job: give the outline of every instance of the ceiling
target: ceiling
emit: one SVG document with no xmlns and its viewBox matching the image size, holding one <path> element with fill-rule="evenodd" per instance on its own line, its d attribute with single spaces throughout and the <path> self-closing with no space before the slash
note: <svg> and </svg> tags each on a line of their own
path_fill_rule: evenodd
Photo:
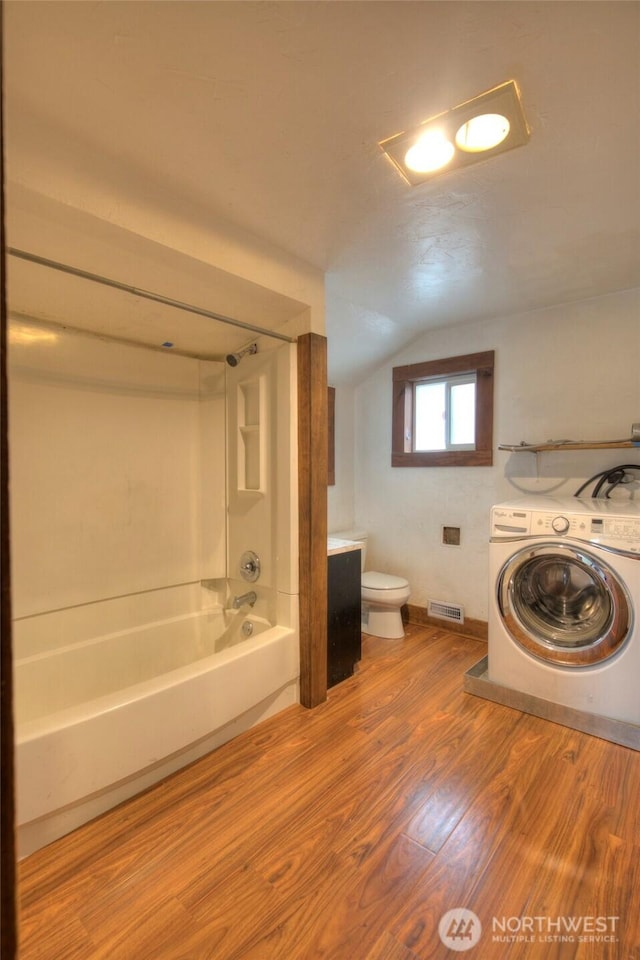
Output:
<svg viewBox="0 0 640 960">
<path fill-rule="evenodd" d="M 21 188 L 52 198 L 68 209 L 90 210 L 92 194 L 110 198 L 109 218 L 117 223 L 123 206 L 174 211 L 198 224 L 229 223 L 317 267 L 325 274 L 330 380 L 335 383 L 356 382 L 428 328 L 520 313 L 640 285 L 640 5 L 636 2 L 465 2 L 330 0 L 323 2 L 155 2 L 11 2 L 4 3 L 4 72 L 8 209 Z M 419 187 L 409 187 L 397 174 L 377 143 L 511 78 L 518 82 L 531 134 L 528 144 L 475 166 L 442 175 Z M 23 281 L 12 262 L 16 309 L 27 311 L 27 291 L 40 283 L 43 268 L 32 267 Z M 209 310 L 226 312 L 209 299 Z"/>
</svg>

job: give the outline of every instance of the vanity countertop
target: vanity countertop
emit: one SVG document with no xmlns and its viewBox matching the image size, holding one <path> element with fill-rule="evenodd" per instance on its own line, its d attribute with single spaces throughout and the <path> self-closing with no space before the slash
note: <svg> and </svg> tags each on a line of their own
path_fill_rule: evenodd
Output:
<svg viewBox="0 0 640 960">
<path fill-rule="evenodd" d="M 329 536 L 327 539 L 327 555 L 331 556 L 356 550 L 360 550 L 363 544 L 359 541 L 347 540 Z"/>
</svg>

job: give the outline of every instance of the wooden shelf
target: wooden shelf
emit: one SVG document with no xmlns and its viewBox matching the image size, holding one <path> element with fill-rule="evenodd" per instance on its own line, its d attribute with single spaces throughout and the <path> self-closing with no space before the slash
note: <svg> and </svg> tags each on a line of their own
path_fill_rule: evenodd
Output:
<svg viewBox="0 0 640 960">
<path fill-rule="evenodd" d="M 634 448 L 640 449 L 640 443 L 629 440 L 605 441 L 576 441 L 562 440 L 560 441 L 549 441 L 542 443 L 532 444 L 523 442 L 516 445 L 499 444 L 498 449 L 503 451 L 516 452 L 530 452 L 534 453 L 550 451 L 569 450 L 629 449 Z"/>
</svg>

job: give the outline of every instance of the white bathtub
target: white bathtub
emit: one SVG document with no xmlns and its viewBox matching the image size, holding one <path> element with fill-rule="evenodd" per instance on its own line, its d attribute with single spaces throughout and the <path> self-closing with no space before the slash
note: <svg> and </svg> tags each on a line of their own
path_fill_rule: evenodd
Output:
<svg viewBox="0 0 640 960">
<path fill-rule="evenodd" d="M 246 616 L 253 625 L 253 636 L 244 639 L 241 630 L 242 614 L 225 633 L 225 616 L 221 609 L 209 609 L 26 655 L 15 662 L 17 799 L 19 856 L 25 856 L 202 755 L 264 718 L 298 701 L 299 654 L 296 630 L 283 626 L 271 626 L 258 616 Z"/>
</svg>

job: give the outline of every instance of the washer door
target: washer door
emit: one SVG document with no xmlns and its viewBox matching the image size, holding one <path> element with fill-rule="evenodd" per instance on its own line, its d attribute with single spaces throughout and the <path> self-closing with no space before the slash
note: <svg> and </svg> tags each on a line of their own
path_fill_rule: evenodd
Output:
<svg viewBox="0 0 640 960">
<path fill-rule="evenodd" d="M 525 650 L 542 660 L 565 666 L 584 666 L 602 662 L 619 650 L 628 638 L 632 621 L 632 608 L 630 598 L 622 582 L 608 566 L 585 551 L 571 546 L 554 543 L 544 543 L 518 551 L 503 567 L 497 582 L 498 602 L 504 624 L 512 638 Z"/>
</svg>

